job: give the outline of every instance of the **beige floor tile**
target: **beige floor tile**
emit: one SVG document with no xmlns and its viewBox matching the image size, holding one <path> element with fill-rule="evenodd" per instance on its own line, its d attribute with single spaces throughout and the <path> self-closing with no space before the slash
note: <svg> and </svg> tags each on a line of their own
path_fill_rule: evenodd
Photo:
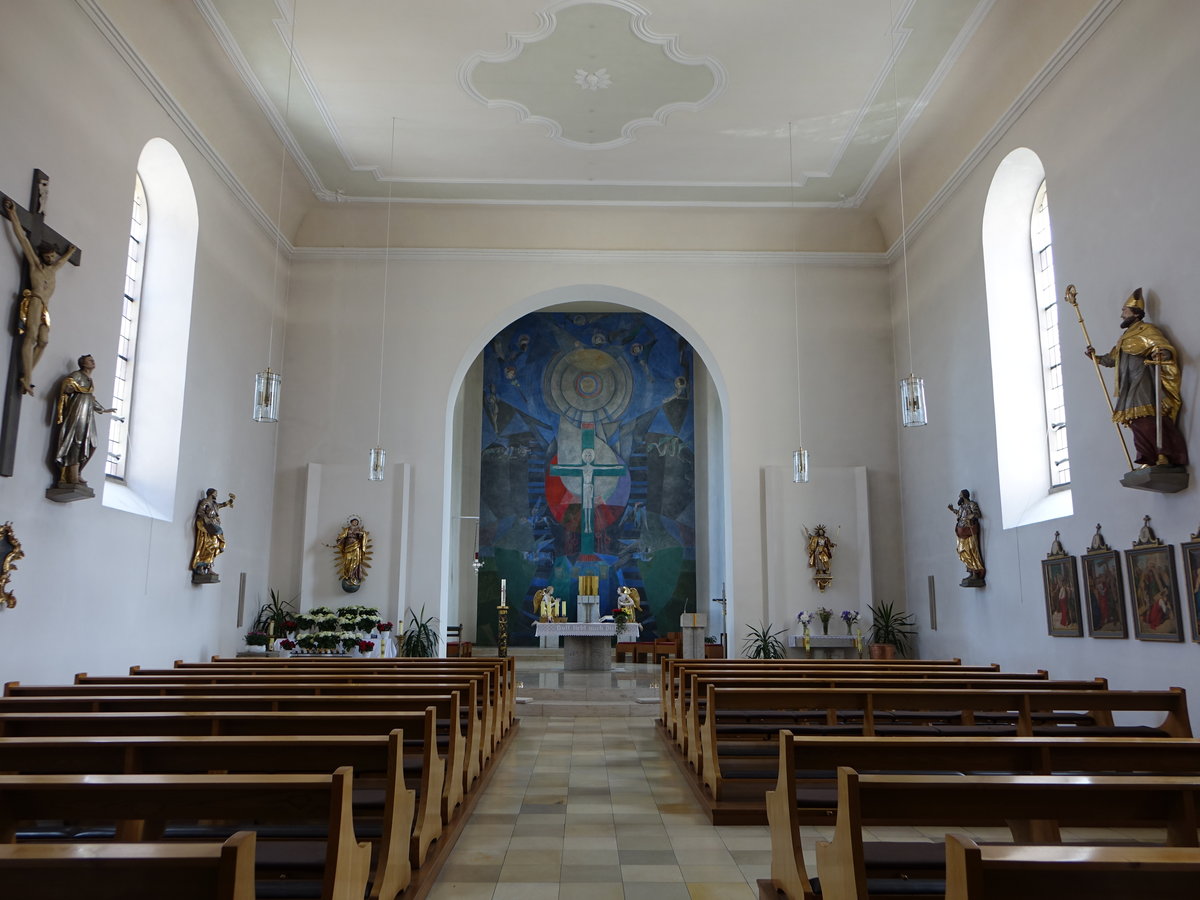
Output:
<svg viewBox="0 0 1200 900">
<path fill-rule="evenodd" d="M 629 882 L 647 882 L 666 883 L 683 881 L 682 873 L 678 865 L 621 865 L 622 881 Z"/>
<path fill-rule="evenodd" d="M 428 895 L 428 900 L 492 900 L 495 888 L 494 882 L 479 883 L 450 881 L 446 879 L 444 869 L 442 876 L 433 887 Z"/>
<path fill-rule="evenodd" d="M 504 866 L 538 866 L 551 867 L 556 869 L 561 866 L 563 853 L 562 849 L 537 848 L 535 849 L 510 849 L 506 855 L 504 861 Z"/>
<path fill-rule="evenodd" d="M 498 882 L 521 883 L 559 883 L 560 866 L 530 865 L 505 865 L 499 872 Z"/>
<path fill-rule="evenodd" d="M 728 865 L 679 865 L 684 879 L 688 884 L 710 882 L 729 883 L 744 882 L 744 877 L 740 868 L 732 863 Z"/>
<path fill-rule="evenodd" d="M 554 882 L 530 883 L 510 882 L 506 883 L 502 882 L 496 885 L 492 900 L 559 900 L 559 885 Z"/>
<path fill-rule="evenodd" d="M 611 883 L 597 883 L 565 884 L 560 887 L 559 900 L 625 900 L 625 892 L 623 886 L 619 881 Z"/>
<path fill-rule="evenodd" d="M 691 900 L 756 900 L 758 894 L 756 890 L 743 881 L 726 883 L 691 883 L 687 885 Z"/>
</svg>

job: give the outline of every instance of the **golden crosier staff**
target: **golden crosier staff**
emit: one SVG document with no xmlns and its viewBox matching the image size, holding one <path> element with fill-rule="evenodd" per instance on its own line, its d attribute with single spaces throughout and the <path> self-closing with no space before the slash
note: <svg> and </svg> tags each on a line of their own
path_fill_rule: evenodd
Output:
<svg viewBox="0 0 1200 900">
<path fill-rule="evenodd" d="M 1074 308 L 1085 339 L 1085 347 L 1093 347 L 1080 309 L 1078 304 L 1076 287 L 1071 283 L 1066 289 L 1064 301 Z M 1099 363 L 1093 353 L 1090 357 L 1094 365 L 1097 377 L 1108 405 L 1111 417 L 1114 411 L 1112 399 L 1101 372 Z M 1135 468 L 1119 424 L 1114 422 L 1115 426 L 1130 472 Z"/>
</svg>

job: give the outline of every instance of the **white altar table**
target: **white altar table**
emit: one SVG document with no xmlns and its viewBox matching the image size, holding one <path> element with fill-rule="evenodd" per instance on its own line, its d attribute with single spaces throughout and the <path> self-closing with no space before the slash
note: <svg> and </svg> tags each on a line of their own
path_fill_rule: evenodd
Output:
<svg viewBox="0 0 1200 900">
<path fill-rule="evenodd" d="M 563 636 L 564 642 L 564 670 L 611 671 L 613 656 L 611 638 L 617 634 L 615 623 L 590 622 L 536 622 L 535 633 L 537 637 Z M 635 642 L 640 634 L 641 626 L 635 623 L 627 623 L 621 633 L 620 639 Z"/>
</svg>

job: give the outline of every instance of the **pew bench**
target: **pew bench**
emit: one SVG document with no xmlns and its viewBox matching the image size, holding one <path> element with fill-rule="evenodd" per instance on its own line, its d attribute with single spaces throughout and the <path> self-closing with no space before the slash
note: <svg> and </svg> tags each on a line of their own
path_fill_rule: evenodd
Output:
<svg viewBox="0 0 1200 900">
<path fill-rule="evenodd" d="M 14 843 L 20 823 L 44 820 L 83 820 L 113 823 L 117 841 L 159 840 L 185 834 L 189 840 L 225 840 L 228 836 L 208 825 L 196 829 L 185 824 L 218 819 L 240 823 L 235 830 L 247 830 L 244 823 L 253 822 L 257 828 L 273 821 L 288 826 L 318 822 L 325 841 L 320 879 L 322 900 L 362 900 L 370 873 L 371 845 L 356 841 L 351 811 L 353 780 L 351 768 L 342 766 L 331 775 L 85 775 L 0 775 L 0 843 Z M 272 873 L 272 890 L 282 887 L 277 896 L 303 896 L 308 890 L 305 867 L 294 867 L 292 855 L 304 857 L 306 847 L 297 852 L 280 840 L 282 854 L 267 849 L 276 842 L 257 841 L 257 862 L 260 872 L 266 864 Z M 76 830 L 65 842 L 88 839 Z M 279 868 L 268 861 L 277 856 Z M 291 881 L 299 891 L 290 894 Z"/>
<path fill-rule="evenodd" d="M 69 897 L 85 897 L 89 900 L 162 900 L 165 892 L 174 900 L 255 900 L 255 833 L 242 830 L 221 844 L 205 843 L 155 843 L 127 844 L 97 843 L 0 845 L 0 882 L 5 896 L 22 900 L 62 900 Z"/>
<path fill-rule="evenodd" d="M 1017 896 L 1023 900 L 1060 900 L 1071 895 L 1092 900 L 1127 900 L 1132 897 L 1159 900 L 1195 900 L 1200 882 L 1200 849 L 1171 847 L 1087 847 L 980 845 L 963 835 L 948 835 L 946 847 L 947 886 L 944 900 L 1008 900 Z"/>
<path fill-rule="evenodd" d="M 810 689 L 780 687 L 769 690 L 723 688 L 708 684 L 706 717 L 701 730 L 699 779 L 715 800 L 722 799 L 723 784 L 730 779 L 771 781 L 780 730 L 819 735 L 1001 736 L 1006 734 L 1080 736 L 1192 737 L 1185 693 L 1180 687 L 1164 691 L 1059 690 L 865 689 L 852 688 Z M 1117 726 L 1112 714 L 1119 711 L 1164 716 L 1158 726 Z M 769 722 L 735 722 L 722 729 L 722 718 L 728 711 L 734 720 L 748 711 L 764 711 L 793 715 L 791 721 L 773 716 Z M 1065 715 L 1068 723 L 1077 723 L 1081 712 L 1091 724 L 1035 724 L 1034 713 Z M 979 715 L 1015 715 L 1015 725 L 980 724 Z M 911 716 L 901 724 L 887 724 L 886 712 L 902 711 Z M 824 720 L 813 723 L 812 714 L 819 713 Z"/>
<path fill-rule="evenodd" d="M 432 728 L 432 714 L 361 712 L 171 712 L 150 713 L 0 713 L 0 736 L 46 737 L 227 735 L 234 736 L 268 735 L 293 737 L 298 745 L 312 736 L 386 735 L 416 718 L 423 728 Z M 415 821 L 412 831 L 412 862 L 417 865 L 424 863 L 431 844 L 440 836 L 444 822 L 441 813 L 446 761 L 431 744 L 425 745 L 417 790 Z"/>
</svg>

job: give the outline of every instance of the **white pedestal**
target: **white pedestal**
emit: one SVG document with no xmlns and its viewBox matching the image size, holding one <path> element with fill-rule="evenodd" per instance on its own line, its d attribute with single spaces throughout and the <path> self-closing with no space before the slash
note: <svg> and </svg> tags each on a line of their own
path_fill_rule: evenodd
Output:
<svg viewBox="0 0 1200 900">
<path fill-rule="evenodd" d="M 590 623 L 599 621 L 599 601 L 600 599 L 598 595 L 579 595 L 577 598 L 577 616 L 576 621 L 582 623 Z"/>
</svg>

